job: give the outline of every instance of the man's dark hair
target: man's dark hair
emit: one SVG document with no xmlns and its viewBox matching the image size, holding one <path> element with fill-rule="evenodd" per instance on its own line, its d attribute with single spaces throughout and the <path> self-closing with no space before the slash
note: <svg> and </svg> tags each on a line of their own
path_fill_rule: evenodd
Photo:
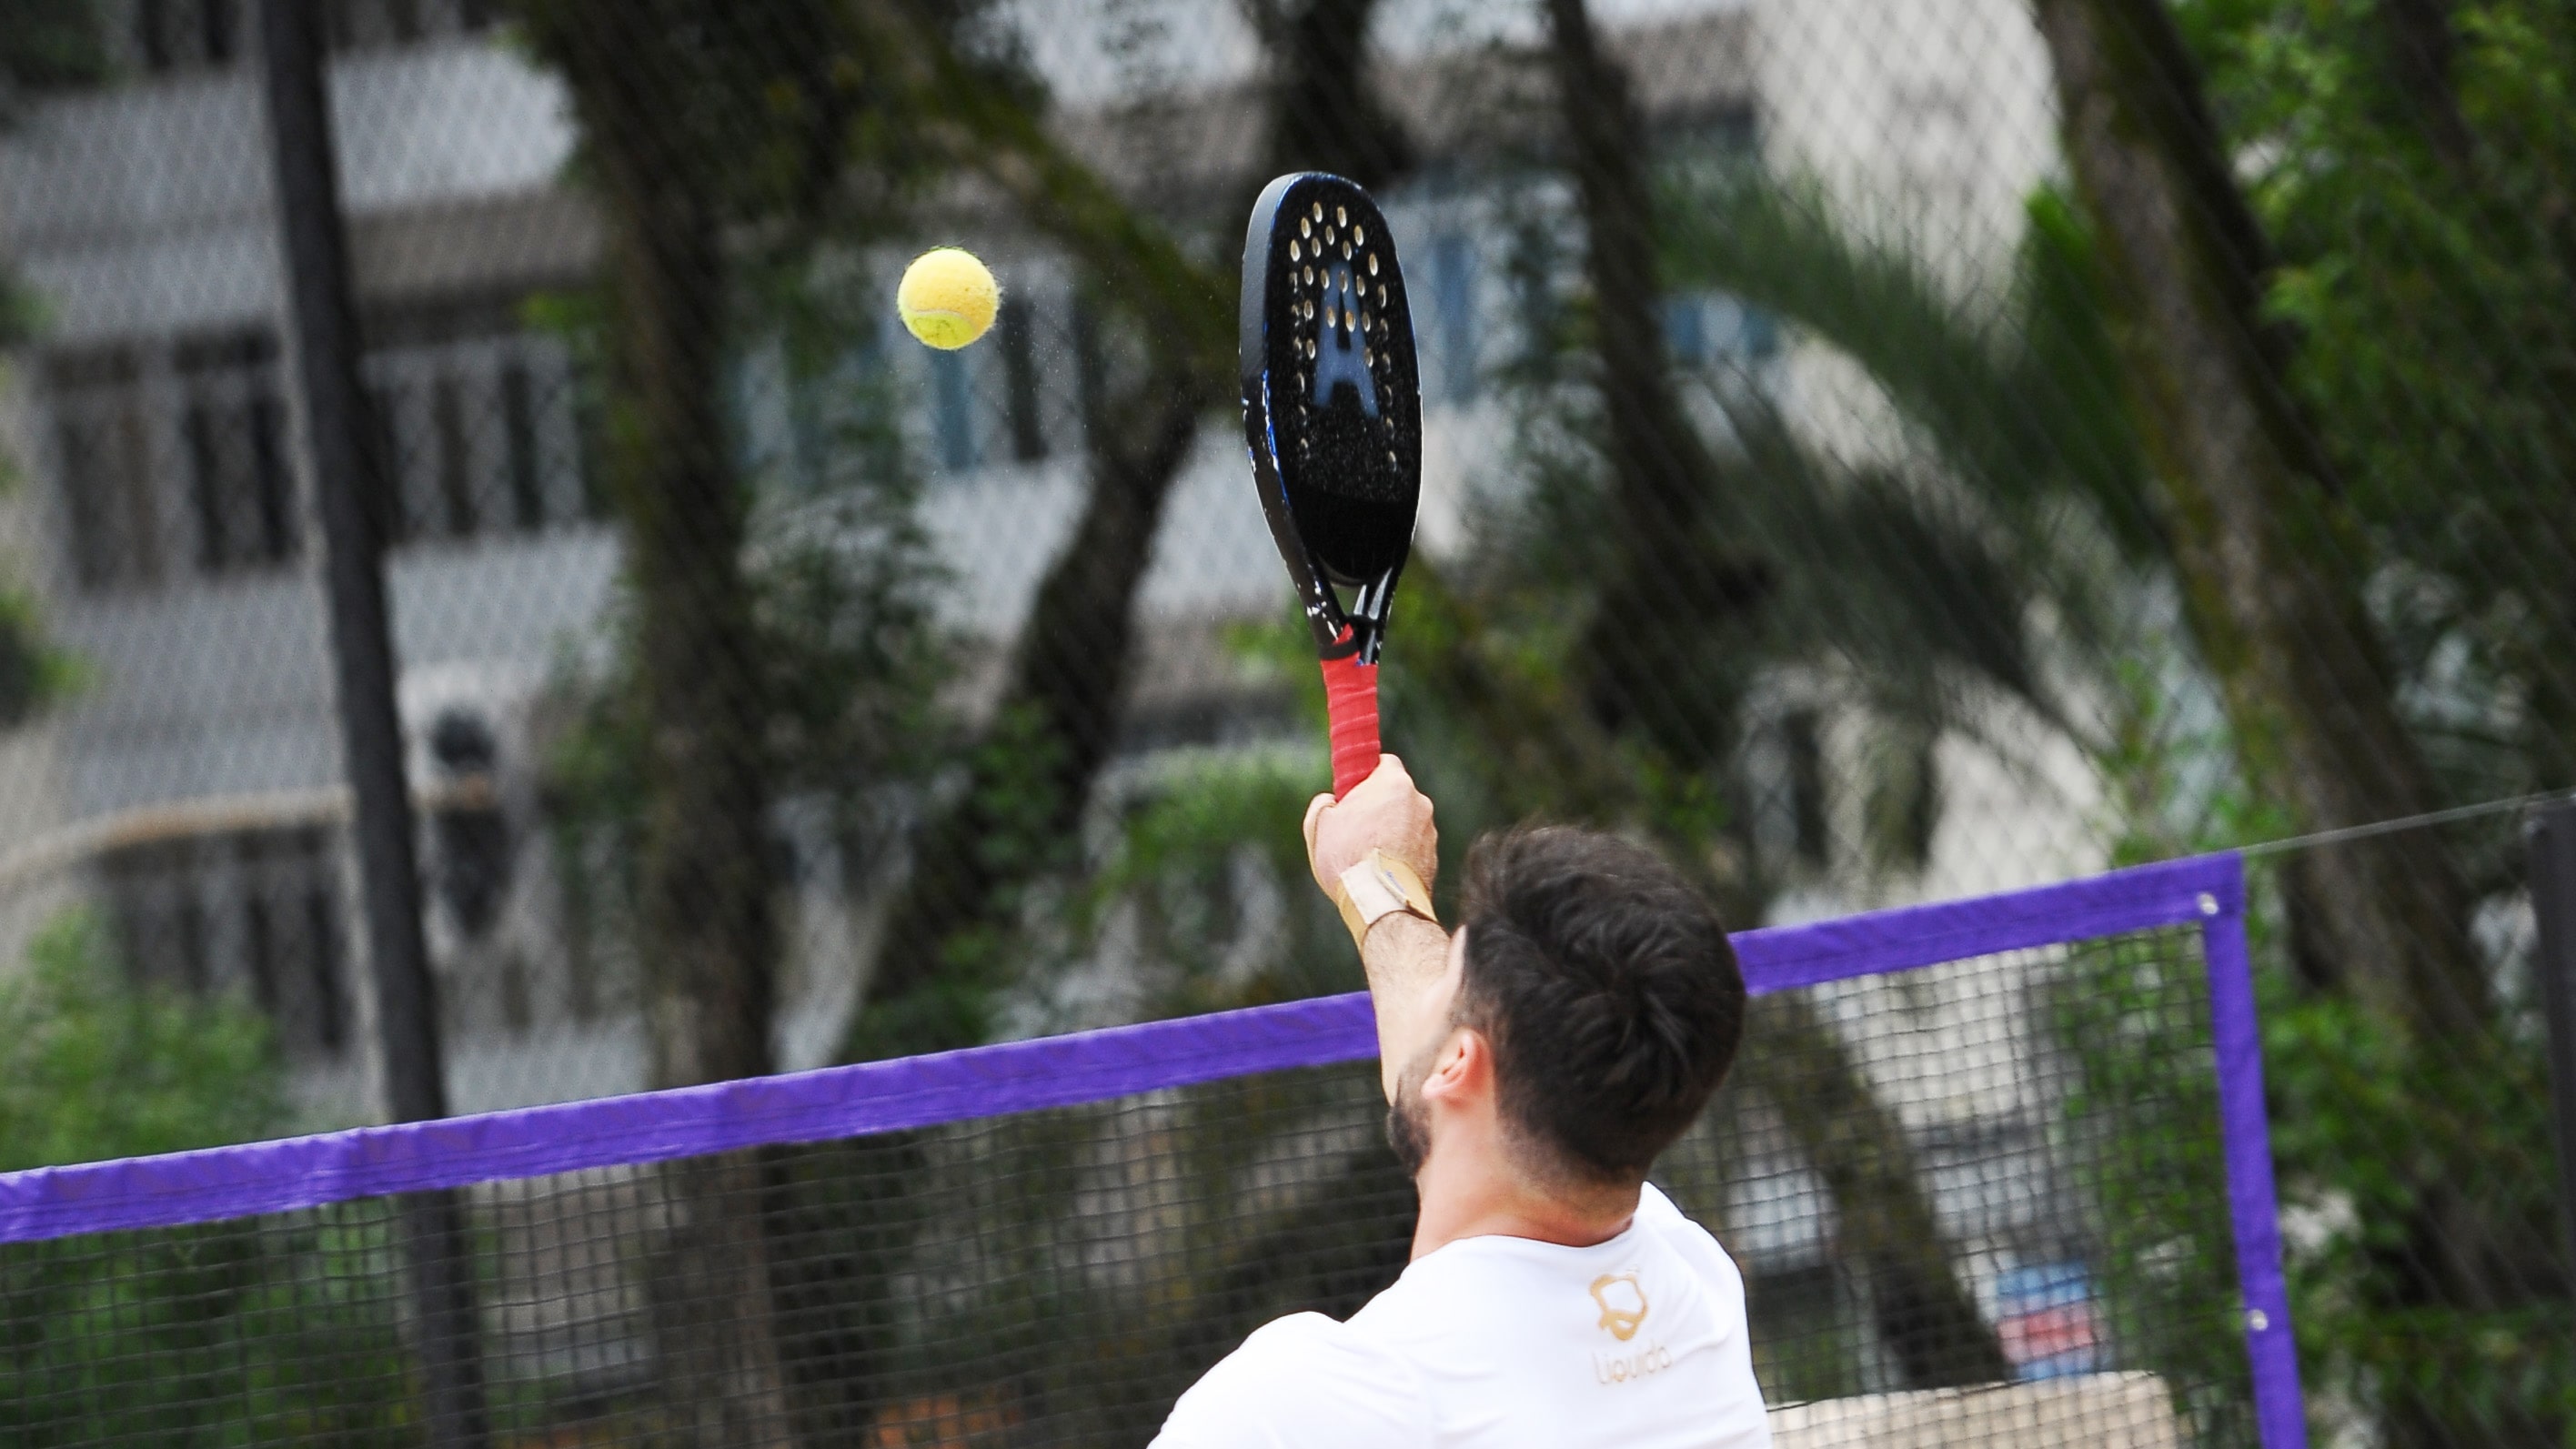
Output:
<svg viewBox="0 0 2576 1449">
<path fill-rule="evenodd" d="M 1731 1066 L 1742 1032 L 1745 992 L 1734 951 L 1713 908 L 1672 866 L 1636 844 L 1595 832 L 1549 826 L 1485 837 L 1469 854 L 1462 919 L 1467 938 L 1457 1020 L 1484 1033 L 1494 1049 L 1499 1112 L 1538 1156 L 1532 1166 L 1587 1184 L 1629 1184 L 1643 1179 L 1654 1158 L 1689 1128 Z"/>
</svg>

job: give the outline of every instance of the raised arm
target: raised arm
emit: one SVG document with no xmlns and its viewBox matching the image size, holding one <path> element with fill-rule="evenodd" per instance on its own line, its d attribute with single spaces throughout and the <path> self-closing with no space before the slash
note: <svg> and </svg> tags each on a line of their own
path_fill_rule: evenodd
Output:
<svg viewBox="0 0 2576 1449">
<path fill-rule="evenodd" d="M 1404 870 L 1417 876 L 1424 907 L 1439 866 L 1433 802 L 1417 789 L 1399 757 L 1386 754 L 1369 777 L 1340 800 L 1322 794 L 1311 803 L 1303 824 L 1312 869 L 1319 887 L 1339 905 L 1359 898 L 1362 910 L 1377 917 L 1355 931 L 1374 1004 L 1381 1049 L 1382 1085 L 1392 1099 L 1394 1085 L 1404 1066 L 1443 1030 L 1454 984 L 1445 978 L 1457 968 L 1448 931 L 1409 908 L 1388 909 L 1390 895 L 1412 894 Z M 1372 869 L 1373 850 L 1402 870 Z"/>
</svg>

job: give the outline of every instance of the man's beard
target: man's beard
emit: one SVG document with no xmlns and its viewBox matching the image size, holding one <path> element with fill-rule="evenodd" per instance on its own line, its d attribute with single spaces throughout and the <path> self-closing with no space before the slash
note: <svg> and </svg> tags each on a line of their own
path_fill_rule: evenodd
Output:
<svg viewBox="0 0 2576 1449">
<path fill-rule="evenodd" d="M 1386 1120 L 1386 1133 L 1390 1147 L 1408 1177 L 1418 1177 L 1427 1159 L 1430 1147 L 1428 1111 L 1419 1091 L 1429 1072 L 1431 1053 L 1425 1053 L 1423 1058 L 1399 1079 Z"/>
</svg>

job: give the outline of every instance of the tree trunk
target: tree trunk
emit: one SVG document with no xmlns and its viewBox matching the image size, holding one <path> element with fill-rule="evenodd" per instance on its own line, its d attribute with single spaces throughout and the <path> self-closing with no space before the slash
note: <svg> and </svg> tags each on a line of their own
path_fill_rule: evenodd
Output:
<svg viewBox="0 0 2576 1449">
<path fill-rule="evenodd" d="M 599 145 L 611 183 L 616 311 L 609 480 L 623 518 L 639 635 L 638 680 L 648 731 L 639 935 L 651 991 L 655 1081 L 671 1087 L 763 1074 L 773 1069 L 769 1039 L 776 929 L 772 915 L 757 639 L 743 564 L 748 496 L 727 463 L 721 397 L 723 270 L 717 220 L 690 197 L 685 181 L 635 171 Z"/>
<path fill-rule="evenodd" d="M 672 1218 L 651 1293 L 657 1307 L 653 1325 L 660 1393 L 681 1443 L 710 1449 L 787 1448 L 796 1444 L 780 1350 L 767 1233 L 762 1154 L 755 1149 L 672 1162 L 660 1174 Z"/>
<path fill-rule="evenodd" d="M 1266 0 L 1252 7 L 1269 56 L 1271 105 L 1268 170 L 1273 174 L 1307 170 L 1326 170 L 1375 190 L 1411 170 L 1415 156 L 1410 140 L 1368 83 L 1367 33 L 1379 0 Z"/>
<path fill-rule="evenodd" d="M 904 79 L 925 113 L 943 116 L 957 163 L 984 171 L 1034 225 L 1065 247 L 1132 325 L 1145 353 L 1140 375 L 1124 385 L 1108 381 L 1109 359 L 1087 326 L 1080 342 L 1088 479 L 1086 509 L 1040 587 L 1010 661 L 996 713 L 970 758 L 964 796 L 930 822 L 918 843 L 913 870 L 890 911 L 866 997 L 840 1047 L 843 1061 L 978 1043 L 1026 887 L 1068 856 L 1097 773 L 1108 757 L 1132 660 L 1135 600 L 1151 558 L 1163 508 L 1206 410 L 1233 382 L 1231 290 L 1217 284 L 1045 134 L 1020 100 L 983 83 L 936 37 L 891 5 L 864 8 L 876 50 L 909 63 Z"/>
<path fill-rule="evenodd" d="M 751 596 L 743 561 L 749 499 L 726 448 L 723 381 L 727 269 L 716 188 L 692 161 L 710 149 L 668 89 L 694 72 L 686 59 L 656 52 L 691 41 L 631 20 L 618 6 L 571 1 L 529 7 L 532 38 L 570 82 L 608 227 L 608 436 L 603 459 L 607 490 L 619 512 L 636 623 L 635 682 L 646 727 L 638 920 L 653 1080 L 666 1087 L 769 1073 L 775 953 L 763 708 Z M 697 1443 L 729 1446 L 792 1443 L 773 1328 L 756 1158 L 740 1154 L 676 1164 L 664 1176 L 671 1197 L 673 1322 L 665 1337 L 667 1389 Z"/>
<path fill-rule="evenodd" d="M 2219 683 L 2247 771 L 2259 788 L 2289 806 L 2301 831 L 2333 830 L 2422 813 L 2441 803 L 2424 762 L 2395 713 L 2393 687 L 2360 592 L 2365 559 L 2316 436 L 2287 388 L 2288 339 L 2261 319 L 2262 287 L 2271 259 L 2201 100 L 2198 72 L 2159 0 L 2038 0 L 2039 22 L 2054 60 L 2070 166 L 2096 223 L 2126 368 L 2162 485 L 2161 509 L 2194 638 Z M 2306 851 L 2292 861 L 2318 937 L 2310 956 L 2389 1019 L 2430 1037 L 2471 1040 L 2483 1030 L 2489 1008 L 2483 970 L 2465 932 L 2470 892 L 2437 838 L 2420 836 L 2360 841 Z"/>
<path fill-rule="evenodd" d="M 965 794 L 923 832 L 910 876 L 890 912 L 866 1000 L 842 1044 L 844 1061 L 965 1046 L 984 1041 L 992 992 L 1004 983 L 1006 951 L 1027 885 L 1070 859 L 1093 784 L 1110 751 L 1132 662 L 1136 599 L 1150 562 L 1162 511 L 1197 434 L 1208 391 L 1181 359 L 1163 358 L 1130 391 L 1085 407 L 1089 486 L 1085 509 L 1037 592 L 1013 653 L 997 709 L 970 757 Z M 1096 348 L 1085 347 L 1084 375 L 1100 371 Z"/>
<path fill-rule="evenodd" d="M 1728 686 L 1702 677 L 1687 691 L 1672 688 L 1683 659 L 1707 653 L 1707 640 L 1746 630 L 1771 592 L 1767 567 L 1750 553 L 1710 548 L 1716 467 L 1680 402 L 1665 353 L 1647 136 L 1622 67 L 1601 52 L 1584 0 L 1547 0 L 1550 60 L 1587 236 L 1586 271 L 1592 309 L 1591 332 L 1611 479 L 1610 529 L 1621 560 L 1601 594 L 1583 647 L 1593 672 L 1587 688 L 1594 710 L 1614 731 L 1638 727 L 1689 768 L 1731 755 L 1739 710 Z M 1725 698 L 1693 697 L 1713 688 Z"/>
<path fill-rule="evenodd" d="M 2440 804 L 2430 773 L 2396 713 L 2393 684 L 2361 594 L 2366 561 L 2321 445 L 2288 388 L 2289 340 L 2259 313 L 2270 256 L 2202 100 L 2198 72 L 2161 0 L 2038 0 L 2038 20 L 2054 61 L 2069 163 L 2097 227 L 2129 382 L 2161 483 L 2160 509 L 2198 649 L 2217 678 L 2247 774 L 2306 831 L 2334 830 L 2421 813 Z M 2285 872 L 2301 973 L 2351 994 L 2414 1042 L 2413 1089 L 2431 1091 L 2458 1058 L 2474 1059 L 2488 1030 L 2489 984 L 2467 929 L 2472 894 L 2438 835 L 2417 831 L 2314 848 L 2289 857 Z M 2472 1310 L 2521 1297 L 2487 1245 L 2508 1241 L 2462 1184 L 2412 1172 L 2410 1209 L 2373 1254 L 2376 1270 L 2363 1289 L 2377 1311 L 2402 1316 L 2433 1308 Z M 2385 1386 L 2379 1427 L 2392 1445 L 2499 1442 L 2499 1425 L 2456 1423 L 2403 1374 Z"/>
</svg>

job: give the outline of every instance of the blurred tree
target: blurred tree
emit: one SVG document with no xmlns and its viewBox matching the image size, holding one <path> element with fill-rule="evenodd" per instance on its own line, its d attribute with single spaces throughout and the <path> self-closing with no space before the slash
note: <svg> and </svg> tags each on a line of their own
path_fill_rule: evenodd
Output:
<svg viewBox="0 0 2576 1449">
<path fill-rule="evenodd" d="M 1763 893 L 1739 794 L 1728 785 L 1743 736 L 1747 695 L 1765 661 L 1817 656 L 1802 644 L 1835 641 L 1928 684 L 1924 665 L 1962 662 L 2026 698 L 2035 696 L 2011 586 L 1970 537 L 1911 504 L 1901 480 L 1837 469 L 1799 445 L 1757 390 L 1720 391 L 1713 398 L 1733 432 L 1731 452 L 1713 450 L 1684 406 L 1664 337 L 1658 232 L 1647 133 L 1622 68 L 1600 50 L 1585 0 L 1547 0 L 1548 56 L 1582 220 L 1601 483 L 1537 491 L 1541 519 L 1530 533 L 1559 576 L 1589 580 L 1570 661 L 1587 711 L 1649 781 L 1650 818 L 1682 859 L 1698 868 L 1733 920 L 1759 920 Z M 2011 1369 L 1943 1249 L 1921 1172 L 1899 1122 L 1878 1101 L 1840 1038 L 1801 1002 L 1773 995 L 1753 1006 L 1743 1085 L 1785 1080 L 1825 1083 L 1823 1091 L 1771 1094 L 1841 1211 L 1844 1233 L 1876 1284 L 1878 1329 L 1912 1387 L 2008 1379 Z M 1926 651 L 1871 651 L 1850 608 L 1854 577 L 1865 577 L 1930 609 L 1892 607 L 1876 617 L 1956 626 Z M 1764 548 L 1784 536 L 1823 542 L 1856 569 L 1819 568 L 1812 591 L 1795 587 Z M 1766 506 L 1803 514 L 1794 533 L 1753 515 Z M 1709 826 L 1734 837 L 1733 851 L 1712 852 Z"/>
<path fill-rule="evenodd" d="M 801 176 L 778 174 L 801 159 L 808 128 L 780 124 L 766 98 L 773 84 L 795 101 L 837 106 L 844 90 L 817 70 L 813 52 L 833 31 L 813 8 L 752 15 L 675 1 L 647 14 L 565 0 L 535 0 L 521 8 L 529 43 L 569 81 L 582 131 L 582 168 L 607 220 L 605 486 L 624 523 L 637 648 L 636 682 L 645 748 L 640 931 L 653 993 L 655 1080 L 669 1086 L 767 1072 L 776 927 L 770 916 L 762 689 L 744 558 L 750 500 L 727 443 L 722 386 L 735 296 L 725 227 L 792 208 Z"/>
<path fill-rule="evenodd" d="M 951 164 L 983 173 L 1009 196 L 1024 218 L 1073 256 L 1089 283 L 1080 345 L 1087 484 L 1084 512 L 1043 579 L 1011 654 L 993 719 L 970 751 L 961 794 L 923 828 L 911 874 L 891 910 L 866 997 L 841 1046 L 844 1060 L 967 1045 L 985 1038 L 1030 887 L 1073 865 L 1080 822 L 1112 745 L 1134 651 L 1134 611 L 1166 501 L 1210 408 L 1229 395 L 1235 370 L 1229 287 L 1060 148 L 1028 92 L 979 75 L 960 50 L 890 7 L 876 13 L 882 53 L 910 56 L 912 92 Z"/>
<path fill-rule="evenodd" d="M 2170 568 L 2142 447 L 2123 409 L 2117 358 L 2096 297 L 2088 223 L 2053 192 L 2035 197 L 2019 276 L 2000 309 L 1954 303 L 1906 252 L 1848 234 L 1820 195 L 1750 176 L 1677 187 L 1668 199 L 1666 273 L 1675 285 L 1714 285 L 1774 312 L 1861 367 L 1941 466 L 2015 543 L 2014 556 L 2064 623 L 2053 667 L 2076 672 L 2081 695 L 2114 704 L 2108 718 L 2068 721 L 2116 794 L 2122 863 L 2218 849 L 2292 833 L 2285 800 L 2247 792 L 2228 728 L 2192 735 L 2171 699 L 2170 650 L 2120 620 L 2120 592 L 2150 592 Z M 2416 1403 L 2437 1402 L 2460 1433 L 2512 1435 L 2565 1419 L 2554 1370 L 2576 1347 L 2549 1307 L 2562 1274 L 2549 1263 L 2554 1221 L 2543 1180 L 2527 1167 L 2548 1153 L 2546 1116 L 2514 1085 L 2539 1079 L 2538 1047 L 2524 1039 L 2472 1056 L 2408 1051 L 2408 1030 L 2340 993 L 2300 993 L 2268 980 L 2265 1019 L 2285 1105 L 2274 1115 L 2285 1193 L 2339 1226 L 2295 1257 L 2301 1334 L 2316 1390 L 2352 1404 L 2379 1401 L 2395 1383 Z M 2091 1072 L 2153 1082 L 2180 1058 L 2098 1024 L 2128 1014 L 2161 1031 L 2123 991 L 2065 999 L 2070 1046 Z M 2477 1263 L 2516 1291 L 2471 1304 L 2427 1293 L 2424 1182 L 2454 1186 L 2439 1252 Z M 2163 1124 L 2129 1123 L 2108 1167 L 2191 1151 L 2187 1112 Z M 2142 1318 L 2137 1350 L 2212 1374 L 2242 1362 L 2207 1358 L 2204 1335 L 2171 1338 Z M 2116 1260 L 2106 1280 L 2152 1300 L 2185 1280 L 2144 1280 Z M 2196 1260 L 2226 1254 L 2224 1222 L 2204 1221 L 2189 1234 Z M 2131 1178 L 2124 1167 L 2105 1183 L 2117 1192 L 2170 1197 L 2170 1184 Z M 2133 1099 L 2191 1103 L 2193 1083 L 2167 1083 Z M 2260 960 L 2287 956 L 2284 931 L 2257 929 Z M 2424 1160 L 2396 1171 L 2391 1147 L 2407 1142 Z M 2414 1287 L 2391 1296 L 2389 1276 Z"/>
<path fill-rule="evenodd" d="M 110 948 L 104 924 L 84 912 L 59 917 L 31 944 L 24 973 L 0 986 L 0 1171 L 255 1141 L 276 1134 L 286 1123 L 282 1073 L 260 1013 L 250 1003 L 228 997 L 192 998 L 133 986 Z"/>
<path fill-rule="evenodd" d="M 2240 758 L 2257 788 L 2281 801 L 2298 829 L 2334 829 L 2419 814 L 2443 802 L 2435 777 L 2397 705 L 2402 680 L 2366 602 L 2378 561 L 2316 412 L 2293 384 L 2306 348 L 2265 312 L 2276 269 L 2268 238 L 2237 184 L 2228 147 L 2204 100 L 2201 72 L 2169 10 L 2154 0 L 2042 0 L 2037 13 L 2055 65 L 2072 173 L 2092 220 L 2102 286 L 2157 479 L 2159 511 L 2199 652 L 2219 681 Z M 2468 935 L 2471 886 L 2442 839 L 2418 835 L 2327 844 L 2292 857 L 2284 873 L 2300 966 L 2311 979 L 2348 994 L 2401 1049 L 2418 1109 L 2432 1114 L 2459 1064 L 2493 1059 L 2495 1002 L 2485 965 Z M 2473 1198 L 2471 1182 L 2422 1162 L 2401 1173 L 2397 1228 L 2379 1239 L 2379 1271 L 2360 1290 L 2387 1311 L 2469 1310 L 2518 1301 L 2532 1283 L 2514 1216 Z M 2528 1420 L 2506 1424 L 2401 1370 L 2377 1384 L 2380 1422 L 2393 1443 L 2435 1444 L 2469 1433 L 2488 1442 L 2554 1442 L 2557 1431 Z M 2421 33 L 2401 46 L 2414 97 L 2402 112 L 2437 134 L 2449 123 L 2426 114 Z"/>
<path fill-rule="evenodd" d="M 2098 271 L 2157 482 L 2157 511 L 2199 650 L 2220 684 L 2249 773 L 2291 806 L 2298 829 L 2331 830 L 2422 813 L 2442 803 L 2434 779 L 2395 708 L 2396 682 L 2363 597 L 2370 562 L 2338 474 L 2287 379 L 2294 341 L 2262 314 L 2270 247 L 2236 184 L 2202 98 L 2200 74 L 2165 8 L 2150 0 L 2042 0 L 2038 13 L 2054 62 L 2073 176 L 2094 226 Z M 2306 855 L 2295 891 L 2307 962 L 2390 1016 L 2438 1038 L 2473 1040 L 2488 1024 L 2485 972 L 2465 934 L 2470 894 L 2456 864 L 2444 852 L 2367 839 Z"/>
<path fill-rule="evenodd" d="M 332 1210 L 294 1227 L 274 1219 L 0 1245 L 0 1440 L 23 1445 L 220 1442 L 245 1429 L 254 1439 L 310 1434 L 348 1445 L 417 1442 L 401 1389 L 409 1363 L 391 1299 L 346 1290 L 375 1272 L 392 1245 L 390 1216 L 378 1206 Z M 31 944 L 25 971 L 0 987 L 0 1171 L 261 1140 L 288 1125 L 283 1073 L 263 1015 L 247 1000 L 170 993 L 130 982 L 97 918 L 80 911 L 55 919 Z"/>
<path fill-rule="evenodd" d="M 566 79 L 582 136 L 579 169 L 606 220 L 603 482 L 623 525 L 631 630 L 632 737 L 639 755 L 636 906 L 654 1079 L 666 1087 L 770 1072 L 779 928 L 774 916 L 772 677 L 764 671 L 759 601 L 746 565 L 752 495 L 737 470 L 726 427 L 726 364 L 741 311 L 743 252 L 765 236 L 803 242 L 852 169 L 850 118 L 866 104 L 869 74 L 839 7 L 824 2 L 755 7 L 666 0 L 640 7 L 583 0 L 527 0 L 516 8 L 531 50 Z M 750 1154 L 676 1164 L 665 1365 L 696 1421 L 678 1427 L 697 1442 L 739 1444 L 792 1442 L 761 1219 L 762 1172 Z M 891 150 L 873 153 L 877 174 L 900 174 Z"/>
<path fill-rule="evenodd" d="M 743 1072 L 766 1063 L 774 946 L 765 809 L 782 791 L 813 790 L 846 803 L 918 765 L 934 743 L 938 654 L 911 558 L 920 538 L 883 456 L 836 503 L 769 536 L 722 447 L 721 356 L 763 289 L 797 294 L 805 257 L 893 235 L 936 179 L 979 171 L 1031 226 L 1060 244 L 1092 287 L 1083 400 L 1089 463 L 1084 509 L 1008 659 L 993 723 L 968 747 L 955 796 L 934 795 L 849 1032 L 852 1055 L 925 1050 L 983 1040 L 992 995 L 1013 980 L 1001 945 L 1017 922 L 1021 890 L 1063 863 L 1124 695 L 1134 600 L 1168 492 L 1223 371 L 1222 299 L 1174 246 L 1057 146 L 1037 123 L 1038 96 L 1005 49 L 977 42 L 975 4 L 845 3 L 743 14 L 676 5 L 640 43 L 631 16 L 579 5 L 531 5 L 531 32 L 583 97 L 587 167 L 604 193 L 617 242 L 607 314 L 611 471 L 628 515 L 630 678 L 597 719 L 572 775 L 610 793 L 631 772 L 648 787 L 627 804 L 645 857 L 634 884 L 658 1040 Z M 695 1427 L 703 1437 L 861 1432 L 899 1352 L 891 1296 L 909 1254 L 910 1192 L 927 1165 L 913 1133 L 847 1145 L 828 1163 L 785 1153 L 682 1170 L 689 1225 L 670 1257 L 670 1352 L 684 1400 L 727 1413 Z M 671 912 L 705 917 L 715 868 L 716 899 L 734 920 L 700 919 L 696 942 L 664 940 Z M 686 969 L 693 958 L 737 973 L 717 982 Z M 686 774 L 720 765 L 733 784 Z"/>
<path fill-rule="evenodd" d="M 1329 171 L 1373 189 L 1388 185 L 1412 169 L 1416 152 L 1402 125 L 1370 82 L 1369 31 L 1379 0 L 1239 0 L 1265 50 L 1268 130 L 1266 176 L 1309 170 Z"/>
<path fill-rule="evenodd" d="M 1078 862 L 1079 828 L 1096 777 L 1110 754 L 1134 654 L 1135 603 L 1171 489 L 1199 431 L 1202 412 L 1216 394 L 1203 327 L 1177 334 L 1140 327 L 1127 348 L 1104 347 L 1095 330 L 1086 341 L 1084 412 L 1088 482 L 1085 505 L 1065 546 L 1040 582 L 1029 615 L 1013 647 L 995 714 L 969 751 L 961 795 L 923 828 L 909 878 L 892 906 L 866 994 L 841 1048 L 845 1061 L 972 1045 L 987 1039 L 996 994 L 1014 982 L 1011 961 L 1027 889 Z"/>
<path fill-rule="evenodd" d="M 2349 488 L 2350 506 L 2405 585 L 2374 595 L 2400 667 L 2418 679 L 2443 669 L 2434 652 L 2469 643 L 2489 684 L 2449 679 L 2408 719 L 2455 794 L 2467 799 L 2553 787 L 2576 776 L 2576 599 L 2561 585 L 2576 548 L 2576 416 L 2563 404 L 2576 384 L 2576 209 L 2576 130 L 2563 99 L 2576 80 L 2576 29 L 2563 6 L 2519 0 L 2336 6 L 2197 2 L 2177 12 L 2209 74 L 2215 120 L 2248 167 L 2250 198 L 2278 253 L 2263 302 L 2304 337 L 2289 373 Z"/>
<path fill-rule="evenodd" d="M 2576 548 L 2576 313 L 2576 125 L 2565 100 L 2576 79 L 2576 27 L 2565 5 L 2517 0 L 2387 0 L 2371 6 L 2194 0 L 2174 13 L 2209 81 L 2211 113 L 2278 261 L 2260 280 L 2262 306 L 2298 336 L 2285 376 L 2345 486 L 2344 501 L 2370 548 L 2369 594 L 2411 731 L 2453 800 L 2560 787 L 2576 777 L 2576 603 L 2565 583 Z M 2352 1328 L 2333 1380 L 2351 1397 L 2376 1403 L 2391 1442 L 2561 1443 L 2576 1417 L 2563 1368 L 2576 1344 L 2561 1305 L 2567 1276 L 2550 1207 L 2516 1164 L 2546 1157 L 2546 1128 L 2509 1084 L 2537 1079 L 2538 1063 L 2511 1025 L 2533 1012 L 2529 999 L 2499 999 L 2491 1036 L 2427 1042 L 2422 1023 L 2324 994 L 2283 1003 L 2317 1108 L 2284 1148 L 2311 1148 L 2291 1171 L 2314 1193 L 2351 1205 L 2364 1227 L 2347 1235 L 2337 1261 Z M 2503 831 L 2468 837 L 2464 868 L 2480 891 L 2511 892 L 2517 884 L 2517 843 Z M 2396 1174 L 2363 1170 L 2373 1144 L 2406 1137 L 2439 1148 Z M 2411 840 L 2419 859 L 2440 843 Z"/>
<path fill-rule="evenodd" d="M 1591 675 L 1584 689 L 1592 709 L 1612 730 L 1640 729 L 1675 760 L 1699 764 L 1729 757 L 1745 682 L 1730 665 L 1750 654 L 1740 643 L 1776 587 L 1772 562 L 1755 555 L 1749 542 L 1709 537 L 1704 525 L 1714 505 L 1718 468 L 1707 444 L 1688 419 L 1667 365 L 1647 138 L 1623 69 L 1600 51 L 1585 0 L 1546 0 L 1551 62 L 1570 165 L 1581 206 L 1603 445 L 1611 486 L 1607 523 L 1618 563 L 1595 610 L 1583 652 Z"/>
</svg>

